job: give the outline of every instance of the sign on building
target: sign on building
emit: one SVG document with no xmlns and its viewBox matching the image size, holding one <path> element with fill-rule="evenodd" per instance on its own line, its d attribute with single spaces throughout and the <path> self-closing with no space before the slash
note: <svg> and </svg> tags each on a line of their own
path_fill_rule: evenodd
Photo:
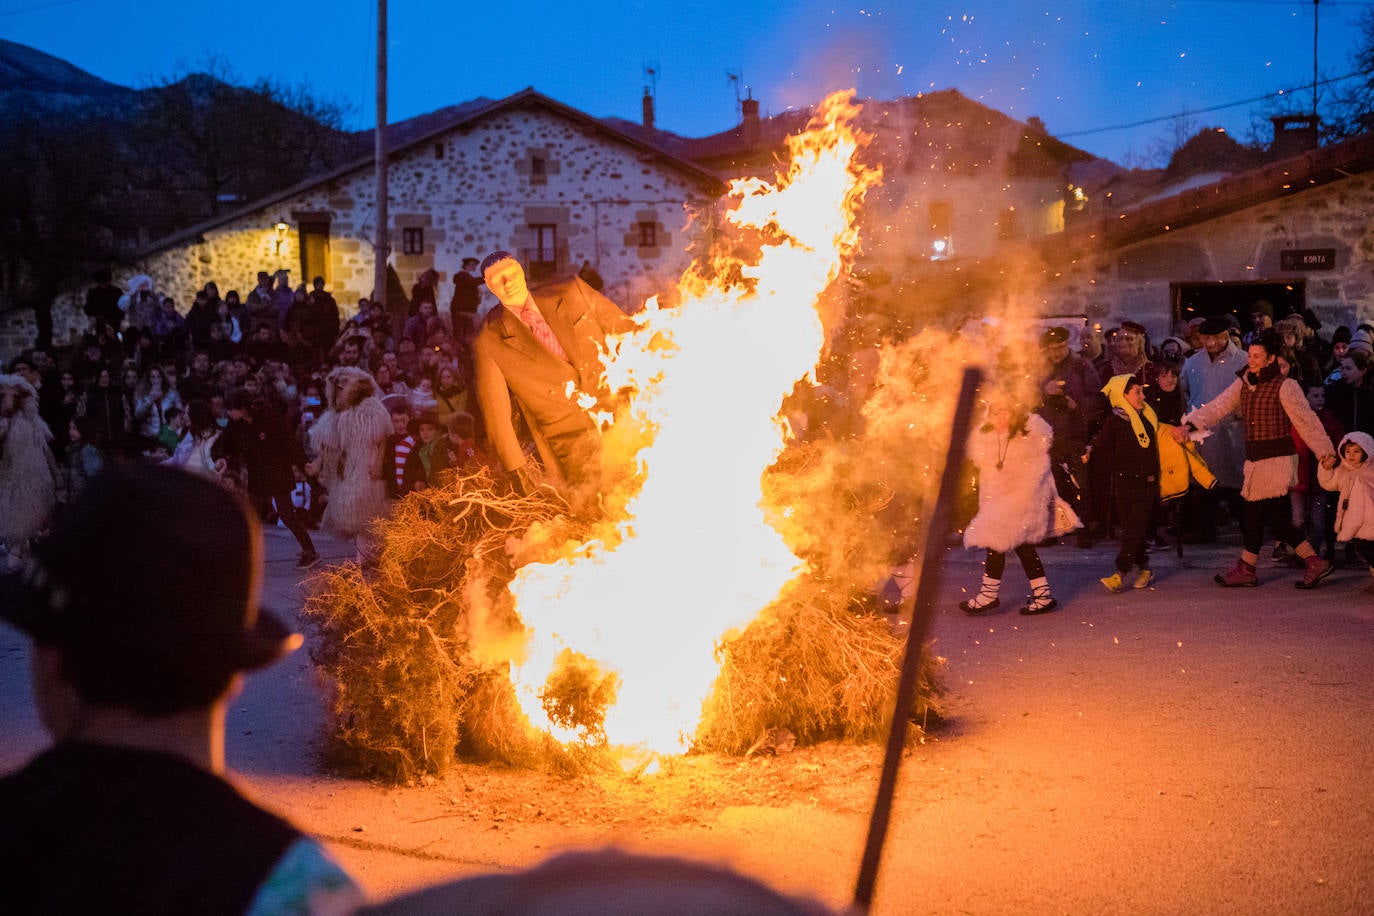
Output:
<svg viewBox="0 0 1374 916">
<path fill-rule="evenodd" d="M 1336 267 L 1335 249 L 1289 249 L 1280 251 L 1280 266 L 1282 271 L 1309 271 L 1332 270 Z"/>
</svg>

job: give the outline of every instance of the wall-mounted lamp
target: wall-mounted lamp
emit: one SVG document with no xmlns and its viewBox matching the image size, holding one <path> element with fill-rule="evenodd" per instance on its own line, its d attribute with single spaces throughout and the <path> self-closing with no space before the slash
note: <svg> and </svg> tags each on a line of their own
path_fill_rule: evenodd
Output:
<svg viewBox="0 0 1374 916">
<path fill-rule="evenodd" d="M 280 255 L 282 246 L 289 228 L 288 224 L 283 218 L 279 218 L 274 227 L 276 238 L 276 254 Z"/>
</svg>

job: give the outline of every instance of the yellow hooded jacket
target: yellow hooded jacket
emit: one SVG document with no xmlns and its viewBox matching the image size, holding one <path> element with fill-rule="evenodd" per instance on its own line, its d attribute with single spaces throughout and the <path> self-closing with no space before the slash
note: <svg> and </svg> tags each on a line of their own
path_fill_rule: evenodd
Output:
<svg viewBox="0 0 1374 916">
<path fill-rule="evenodd" d="M 1165 501 L 1183 496 L 1188 490 L 1190 481 L 1195 481 L 1206 490 L 1215 486 L 1217 480 L 1201 457 L 1194 442 L 1190 441 L 1180 444 L 1174 440 L 1170 432 L 1174 428 L 1167 424 L 1159 424 L 1152 407 L 1147 404 L 1142 412 L 1136 412 L 1124 399 L 1126 384 L 1132 376 L 1120 375 L 1112 378 L 1102 390 L 1113 408 L 1120 409 L 1131 423 L 1139 439 L 1145 441 L 1144 423 L 1148 423 L 1157 430 L 1156 438 L 1160 463 L 1160 498 Z"/>
</svg>

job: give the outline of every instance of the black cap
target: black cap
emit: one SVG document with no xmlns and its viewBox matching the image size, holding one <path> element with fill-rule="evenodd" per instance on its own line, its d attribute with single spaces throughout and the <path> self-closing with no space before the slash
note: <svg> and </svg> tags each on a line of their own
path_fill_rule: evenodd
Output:
<svg viewBox="0 0 1374 916">
<path fill-rule="evenodd" d="M 165 465 L 112 465 L 92 479 L 76 500 L 58 515 L 52 534 L 20 572 L 4 577 L 0 616 L 39 641 L 105 657 L 117 653 L 132 666 L 172 670 L 207 669 L 227 673 L 264 667 L 300 645 L 301 639 L 278 618 L 257 606 L 261 574 L 261 535 L 257 521 L 243 501 L 211 479 Z"/>
<path fill-rule="evenodd" d="M 1212 316 L 1205 319 L 1199 329 L 1199 333 L 1206 335 L 1228 334 L 1232 326 L 1225 316 Z"/>
<path fill-rule="evenodd" d="M 1045 330 L 1042 334 L 1040 341 L 1041 348 L 1047 348 L 1054 345 L 1068 342 L 1069 338 L 1069 331 L 1065 328 L 1061 326 L 1053 326 Z"/>
</svg>

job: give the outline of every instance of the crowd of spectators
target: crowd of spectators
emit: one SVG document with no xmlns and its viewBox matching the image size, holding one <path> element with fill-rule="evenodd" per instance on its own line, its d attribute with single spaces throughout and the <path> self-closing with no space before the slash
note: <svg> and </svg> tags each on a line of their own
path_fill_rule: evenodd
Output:
<svg viewBox="0 0 1374 916">
<path fill-rule="evenodd" d="M 280 497 L 255 491 L 244 456 L 231 447 L 232 402 L 290 432 L 283 459 L 294 477 L 290 498 L 310 526 L 318 522 L 328 495 L 306 472 L 311 459 L 308 430 L 325 408 L 323 379 L 335 365 L 367 369 L 374 377 L 394 425 L 383 470 L 392 497 L 431 486 L 443 475 L 486 460 L 472 377 L 471 340 L 482 293 L 468 260 L 455 276 L 451 308 L 440 311 L 437 273 L 428 272 L 415 284 L 411 298 L 387 307 L 364 298 L 347 321 L 321 277 L 292 288 L 287 271 L 260 271 L 248 295 L 207 282 L 184 313 L 144 275 L 119 286 L 103 273 L 86 298 L 92 328 L 61 363 L 46 351 L 26 351 L 11 366 L 38 389 L 41 415 L 54 434 L 53 450 L 66 472 L 68 499 L 111 458 L 167 461 L 212 475 L 254 496 L 269 523 L 281 514 Z M 1274 330 L 1283 342 L 1278 362 L 1286 375 L 1299 381 L 1333 442 L 1352 432 L 1374 433 L 1374 351 L 1370 324 L 1325 330 L 1310 311 L 1275 319 L 1269 303 L 1256 302 L 1247 328 L 1232 314 L 1180 321 L 1171 336 L 1153 346 L 1143 325 L 1130 321 L 1074 339 L 1058 328 L 1042 337 L 1042 399 L 1032 406 L 1054 430 L 1051 461 L 1059 493 L 1077 508 L 1085 525 L 1076 537 L 1081 547 L 1114 537 L 1111 468 L 1084 456 L 1110 410 L 1103 389 L 1113 376 L 1138 377 L 1160 423 L 1174 424 L 1232 382 L 1245 363 L 1245 346 L 1261 332 Z M 1209 492 L 1193 488 L 1176 514 L 1157 510 L 1150 536 L 1155 543 L 1216 541 L 1219 526 L 1235 524 L 1241 513 L 1240 488 L 1243 454 L 1234 429 L 1220 428 L 1200 447 L 1219 485 Z M 1316 484 L 1316 458 L 1299 441 L 1300 469 L 1291 497 L 1293 520 L 1329 559 L 1359 561 L 1335 555 L 1333 498 Z"/>
<path fill-rule="evenodd" d="M 1144 326 L 1129 320 L 1099 335 L 1085 334 L 1079 353 L 1071 353 L 1067 333 L 1047 332 L 1041 343 L 1047 367 L 1039 409 L 1055 430 L 1054 464 L 1060 493 L 1080 507 L 1085 526 L 1078 536 L 1080 546 L 1091 546 L 1095 539 L 1113 537 L 1115 521 L 1111 511 L 1111 468 L 1089 456 L 1085 463 L 1079 460 L 1110 410 L 1101 390 L 1113 376 L 1131 375 L 1143 382 L 1146 399 L 1161 423 L 1177 425 L 1186 413 L 1213 399 L 1246 368 L 1246 348 L 1272 330 L 1281 343 L 1276 361 L 1283 376 L 1298 381 L 1333 444 L 1349 433 L 1374 433 L 1374 378 L 1368 373 L 1374 358 L 1374 325 L 1338 326 L 1327 333 L 1311 311 L 1290 314 L 1275 323 L 1273 306 L 1259 300 L 1251 306 L 1249 328 L 1231 313 L 1180 321 L 1171 336 L 1152 346 Z M 1217 430 L 1199 446 L 1219 485 L 1209 491 L 1194 487 L 1180 504 L 1177 516 L 1159 510 L 1150 535 L 1156 544 L 1215 542 L 1220 529 L 1238 523 L 1242 513 L 1240 493 L 1245 454 L 1239 421 Z M 1289 491 L 1293 522 L 1328 560 L 1360 564 L 1357 554 L 1337 555 L 1333 528 L 1336 496 L 1317 486 L 1317 458 L 1295 433 L 1298 461 L 1297 484 Z M 1281 544 L 1276 546 L 1273 559 L 1298 565 Z"/>
<path fill-rule="evenodd" d="M 401 456 L 390 493 L 396 496 L 434 484 L 442 473 L 483 461 L 477 439 L 469 344 L 476 305 L 465 288 L 462 307 L 451 317 L 438 312 L 432 293 L 388 308 L 364 298 L 348 321 L 321 276 L 292 288 L 288 272 L 261 271 L 247 296 L 209 281 L 184 312 L 144 274 L 117 285 L 102 271 L 85 299 L 90 329 L 68 355 L 30 349 L 8 366 L 38 390 L 40 414 L 53 434 L 52 450 L 65 474 L 67 499 L 75 498 L 86 481 L 108 462 L 134 460 L 170 463 L 212 476 L 254 498 L 267 522 L 283 517 L 281 497 L 256 486 L 238 436 L 224 434 L 247 415 L 263 425 L 288 431 L 276 457 L 295 479 L 289 498 L 311 527 L 317 525 L 328 495 L 306 471 L 311 458 L 308 430 L 324 410 L 324 378 L 336 365 L 368 369 L 378 381 L 383 401 L 397 423 L 393 455 Z M 422 458 L 406 469 L 405 456 L 420 441 Z"/>
</svg>

